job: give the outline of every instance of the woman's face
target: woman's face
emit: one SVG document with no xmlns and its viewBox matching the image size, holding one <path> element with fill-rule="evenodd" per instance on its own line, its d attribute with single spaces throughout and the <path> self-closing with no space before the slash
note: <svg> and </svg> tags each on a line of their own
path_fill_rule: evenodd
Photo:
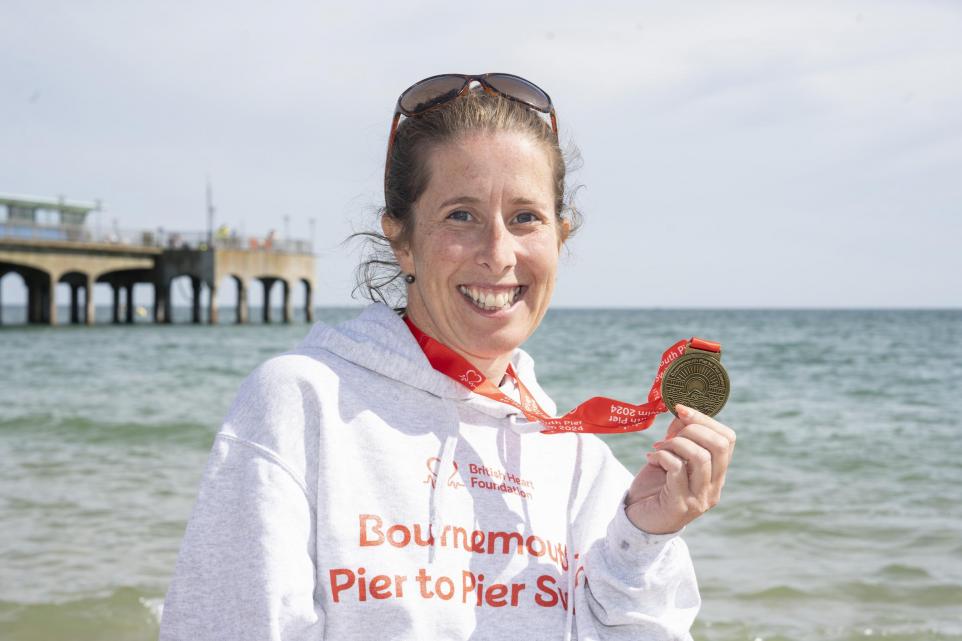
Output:
<svg viewBox="0 0 962 641">
<path fill-rule="evenodd" d="M 562 229 L 555 214 L 552 169 L 547 149 L 529 136 L 515 132 L 477 133 L 432 149 L 428 161 L 429 185 L 413 207 L 413 227 L 408 246 L 395 249 L 402 271 L 415 275 L 416 281 L 408 286 L 408 315 L 422 330 L 465 356 L 486 359 L 499 358 L 516 348 L 533 333 L 546 312 L 553 291 L 560 248 L 568 229 L 566 221 Z M 385 216 L 385 233 L 390 237 L 397 235 L 390 219 Z"/>
</svg>

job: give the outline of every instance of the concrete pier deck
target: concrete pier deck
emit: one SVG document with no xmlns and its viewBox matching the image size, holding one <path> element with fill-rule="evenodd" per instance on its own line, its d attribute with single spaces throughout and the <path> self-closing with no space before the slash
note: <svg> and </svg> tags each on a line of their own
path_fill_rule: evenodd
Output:
<svg viewBox="0 0 962 641">
<path fill-rule="evenodd" d="M 308 242 L 297 240 L 277 240 L 271 235 L 264 239 L 223 234 L 139 231 L 122 233 L 115 229 L 107 234 L 97 234 L 83 225 L 83 217 L 93 206 L 72 203 L 0 199 L 0 204 L 8 207 L 8 216 L 0 221 L 0 278 L 10 272 L 20 274 L 27 289 L 27 324 L 57 324 L 56 285 L 63 282 L 70 285 L 70 323 L 94 324 L 93 288 L 95 283 L 108 283 L 113 289 L 112 322 L 132 323 L 134 319 L 133 288 L 136 283 L 151 283 L 154 293 L 153 318 L 155 322 L 170 323 L 171 282 L 178 277 L 189 276 L 191 284 L 191 322 L 200 324 L 204 316 L 201 312 L 202 292 L 207 289 L 207 323 L 218 323 L 218 283 L 230 276 L 237 285 L 236 323 L 249 322 L 248 300 L 250 288 L 259 280 L 267 302 L 275 285 L 282 287 L 282 322 L 290 322 L 293 317 L 293 291 L 296 286 L 305 286 L 305 318 L 313 322 L 313 293 L 315 289 L 315 259 Z M 40 224 L 31 206 L 61 210 L 61 216 L 73 215 L 73 225 L 57 220 L 54 224 Z M 272 322 L 270 304 L 263 306 L 263 322 Z M 0 324 L 2 320 L 2 304 L 0 300 Z"/>
</svg>

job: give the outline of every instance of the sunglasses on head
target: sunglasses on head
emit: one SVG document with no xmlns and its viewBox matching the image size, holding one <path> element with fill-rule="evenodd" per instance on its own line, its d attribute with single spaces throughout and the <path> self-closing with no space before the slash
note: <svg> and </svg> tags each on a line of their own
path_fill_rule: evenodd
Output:
<svg viewBox="0 0 962 641">
<path fill-rule="evenodd" d="M 391 155 L 401 115 L 411 117 L 419 115 L 441 106 L 468 92 L 475 81 L 485 92 L 492 95 L 499 95 L 535 110 L 549 115 L 553 132 L 557 136 L 558 132 L 556 114 L 548 94 L 534 83 L 513 74 L 501 73 L 489 73 L 480 75 L 444 74 L 429 77 L 414 84 L 402 92 L 397 102 L 389 136 L 385 169 L 385 179 L 389 170 Z"/>
</svg>

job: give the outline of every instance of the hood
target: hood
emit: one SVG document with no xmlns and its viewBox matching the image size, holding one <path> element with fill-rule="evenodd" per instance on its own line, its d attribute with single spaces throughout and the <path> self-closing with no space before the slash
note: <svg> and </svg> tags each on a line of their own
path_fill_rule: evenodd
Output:
<svg viewBox="0 0 962 641">
<path fill-rule="evenodd" d="M 332 326 L 319 322 L 314 324 L 306 337 L 298 346 L 297 351 L 324 350 L 375 373 L 427 392 L 438 397 L 461 401 L 486 414 L 498 418 L 515 416 L 512 422 L 516 426 L 527 422 L 521 412 L 512 406 L 479 395 L 433 368 L 404 322 L 396 312 L 382 303 L 374 303 L 364 309 L 357 318 Z M 534 371 L 534 360 L 519 347 L 512 353 L 511 362 L 519 377 L 544 410 L 553 416 L 556 412 L 556 405 L 537 383 Z"/>
</svg>

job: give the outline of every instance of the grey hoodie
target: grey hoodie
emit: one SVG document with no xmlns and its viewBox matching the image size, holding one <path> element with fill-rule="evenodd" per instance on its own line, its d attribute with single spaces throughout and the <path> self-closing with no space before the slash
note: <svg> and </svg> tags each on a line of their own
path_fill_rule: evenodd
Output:
<svg viewBox="0 0 962 641">
<path fill-rule="evenodd" d="M 677 534 L 649 535 L 630 524 L 622 502 L 633 477 L 595 435 L 543 435 L 511 406 L 479 396 L 432 368 L 401 319 L 385 305 L 371 305 L 356 319 L 332 328 L 317 322 L 297 349 L 265 361 L 246 378 L 214 442 L 165 601 L 160 641 L 372 639 L 686 639 L 701 602 L 687 546 Z M 547 412 L 557 409 L 535 380 L 532 359 L 519 348 L 511 360 L 519 376 Z"/>
</svg>

